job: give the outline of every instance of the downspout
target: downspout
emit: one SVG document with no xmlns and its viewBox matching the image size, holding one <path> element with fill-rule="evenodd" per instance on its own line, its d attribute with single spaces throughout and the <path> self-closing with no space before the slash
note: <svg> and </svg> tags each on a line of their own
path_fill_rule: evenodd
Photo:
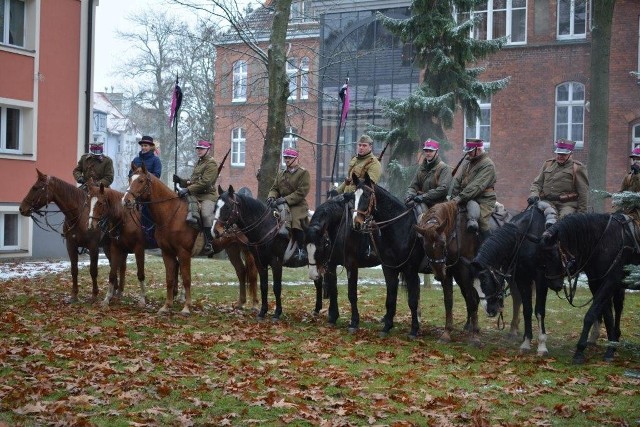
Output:
<svg viewBox="0 0 640 427">
<path fill-rule="evenodd" d="M 94 0 L 88 0 L 88 10 L 87 47 L 86 70 L 85 108 L 85 147 L 84 151 L 85 153 L 89 151 L 89 145 L 91 138 L 91 129 L 92 111 L 93 107 L 91 102 L 92 96 L 92 84 L 93 42 Z"/>
</svg>

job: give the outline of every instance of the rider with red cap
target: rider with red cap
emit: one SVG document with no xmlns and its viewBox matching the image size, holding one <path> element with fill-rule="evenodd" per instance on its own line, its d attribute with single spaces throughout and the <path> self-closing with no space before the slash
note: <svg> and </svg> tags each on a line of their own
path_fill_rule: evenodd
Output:
<svg viewBox="0 0 640 427">
<path fill-rule="evenodd" d="M 442 202 L 446 200 L 447 193 L 452 180 L 452 168 L 441 160 L 438 154 L 439 146 L 439 142 L 432 139 L 427 139 L 423 144 L 424 159 L 420 165 L 412 182 L 405 194 L 405 205 L 412 206 L 416 203 L 421 204 L 423 211 L 437 203 Z"/>
<path fill-rule="evenodd" d="M 304 241 L 304 229 L 308 224 L 308 205 L 306 200 L 310 187 L 310 174 L 306 169 L 299 165 L 299 152 L 293 148 L 288 148 L 283 151 L 283 156 L 286 168 L 278 172 L 274 182 L 268 194 L 267 204 L 274 208 L 278 208 L 285 219 L 285 223 L 278 234 L 288 237 L 288 227 L 292 232 L 293 241 L 298 245 L 298 250 L 294 256 L 299 261 L 305 260 L 307 256 Z"/>
<path fill-rule="evenodd" d="M 198 160 L 189 179 L 184 179 L 175 174 L 173 176 L 173 182 L 179 184 L 181 188 L 178 192 L 179 197 L 186 197 L 189 204 L 189 209 L 186 220 L 190 224 L 195 228 L 199 228 L 200 213 L 197 207 L 200 203 L 202 220 L 202 228 L 205 239 L 205 245 L 203 249 L 204 254 L 209 255 L 213 253 L 211 228 L 213 224 L 213 219 L 215 207 L 215 203 L 217 200 L 217 192 L 215 185 L 218 175 L 218 165 L 209 153 L 211 148 L 211 142 L 200 140 L 195 147 Z"/>
<path fill-rule="evenodd" d="M 77 183 L 83 185 L 91 180 L 97 185 L 103 184 L 105 187 L 109 187 L 112 183 L 114 179 L 114 172 L 112 159 L 103 153 L 104 145 L 102 141 L 95 141 L 89 145 L 89 153 L 82 155 L 72 173 Z"/>
<path fill-rule="evenodd" d="M 631 160 L 631 164 L 630 171 L 623 180 L 621 187 L 621 192 L 625 191 L 640 192 L 640 146 L 636 146 L 632 151 L 630 156 Z"/>
</svg>

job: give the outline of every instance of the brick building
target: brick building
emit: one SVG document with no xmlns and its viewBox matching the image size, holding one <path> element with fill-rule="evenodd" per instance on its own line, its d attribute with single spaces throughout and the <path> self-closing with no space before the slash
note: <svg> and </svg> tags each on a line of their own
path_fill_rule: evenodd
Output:
<svg viewBox="0 0 640 427">
<path fill-rule="evenodd" d="M 457 113 L 453 129 L 446 133 L 453 148 L 442 153 L 447 162 L 455 164 L 461 156 L 462 143 L 466 137 L 482 137 L 498 171 L 496 190 L 499 200 L 512 210 L 525 207 L 529 187 L 544 161 L 553 156 L 553 140 L 562 137 L 577 141 L 576 159 L 587 163 L 590 118 L 591 0 L 487 0 L 486 9 L 474 11 L 482 18 L 470 36 L 484 38 L 509 37 L 506 46 L 483 63 L 487 70 L 479 77 L 486 81 L 510 76 L 510 84 L 491 99 L 480 100 L 482 116 L 473 126 L 466 126 L 462 112 Z M 386 98 L 403 98 L 418 86 L 419 72 L 411 62 L 411 48 L 388 34 L 376 20 L 375 10 L 397 18 L 409 17 L 411 1 L 391 0 L 386 1 L 356 0 L 339 2 L 295 0 L 291 10 L 305 11 L 304 20 L 294 13 L 290 27 L 290 52 L 292 75 L 296 75 L 295 90 L 308 86 L 308 97 L 293 96 L 289 110 L 291 126 L 301 137 L 285 140 L 282 144 L 296 144 L 302 152 L 301 161 L 311 172 L 316 184 L 308 199 L 312 207 L 320 203 L 330 181 L 336 140 L 339 146 L 334 181 L 343 179 L 348 160 L 355 151 L 355 141 L 369 124 L 385 125 L 379 101 Z M 266 71 L 239 43 L 218 50 L 217 87 L 216 153 L 224 153 L 231 144 L 238 147 L 236 159 L 221 177 L 220 182 L 258 189 L 254 177 L 260 162 L 266 119 L 266 106 L 263 102 L 266 92 Z M 613 20 L 609 79 L 610 89 L 609 148 L 607 162 L 607 191 L 617 191 L 628 166 L 628 154 L 633 144 L 640 144 L 640 80 L 630 73 L 639 71 L 640 2 L 636 0 L 617 0 Z M 352 105 L 346 127 L 339 136 L 335 134 L 339 105 L 336 94 L 346 75 L 350 78 Z M 297 58 L 308 58 L 309 65 L 306 83 L 301 82 L 302 68 Z M 244 95 L 234 91 L 242 80 L 247 88 Z M 249 19 L 258 19 L 262 9 L 255 12 Z M 307 33 L 295 34 L 295 28 L 304 29 Z M 268 33 L 263 33 L 263 41 L 268 41 Z M 376 152 L 382 148 L 378 141 Z"/>
</svg>

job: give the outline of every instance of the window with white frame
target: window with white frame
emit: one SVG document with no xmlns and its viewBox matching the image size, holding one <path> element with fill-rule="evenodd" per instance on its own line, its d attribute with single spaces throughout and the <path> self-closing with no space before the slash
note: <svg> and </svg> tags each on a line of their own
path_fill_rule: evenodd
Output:
<svg viewBox="0 0 640 427">
<path fill-rule="evenodd" d="M 231 153 L 231 166 L 245 166 L 246 146 L 246 132 L 244 128 L 236 128 L 232 130 Z"/>
<path fill-rule="evenodd" d="M 491 99 L 480 99 L 478 102 L 480 109 L 480 115 L 476 118 L 475 123 L 468 124 L 465 117 L 465 138 L 479 138 L 483 140 L 485 150 L 489 150 L 491 138 Z"/>
<path fill-rule="evenodd" d="M 480 5 L 478 9 L 472 12 L 473 16 L 479 19 L 474 26 L 472 32 L 472 37 L 477 39 L 486 40 L 496 39 L 502 37 L 507 37 L 507 44 L 522 44 L 526 43 L 526 30 L 527 0 L 488 0 Z M 462 18 L 468 18 L 465 13 Z"/>
<path fill-rule="evenodd" d="M 18 108 L 14 108 L 7 106 L 0 105 L 0 152 L 20 152 L 22 148 L 21 140 L 22 138 L 22 123 L 21 110 Z"/>
<path fill-rule="evenodd" d="M 583 148 L 584 124 L 585 85 L 577 82 L 566 82 L 556 87 L 555 136 L 555 140 L 560 139 L 568 139 L 576 142 L 575 148 Z"/>
<path fill-rule="evenodd" d="M 23 47 L 25 46 L 25 33 L 26 11 L 25 0 L 0 0 L 0 23 L 2 31 L 0 35 L 0 43 L 16 46 Z"/>
<path fill-rule="evenodd" d="M 305 20 L 305 5 L 304 0 L 292 0 L 290 8 L 290 21 L 301 21 Z"/>
<path fill-rule="evenodd" d="M 14 212 L 0 212 L 0 250 L 16 250 L 20 249 L 20 243 L 21 221 L 18 213 Z"/>
<path fill-rule="evenodd" d="M 300 64 L 300 99 L 309 99 L 309 57 L 302 57 Z"/>
<path fill-rule="evenodd" d="M 298 69 L 295 64 L 296 60 L 295 58 L 291 58 L 286 61 L 286 72 L 289 82 L 288 88 L 289 90 L 289 99 L 297 99 L 297 87 Z"/>
<path fill-rule="evenodd" d="M 635 125 L 632 128 L 632 148 L 636 148 L 636 147 L 640 146 L 640 123 Z"/>
<path fill-rule="evenodd" d="M 292 148 L 297 149 L 297 143 L 298 139 L 297 134 L 297 129 L 292 127 L 287 127 L 285 131 L 285 135 L 282 144 L 281 153 L 288 148 Z M 284 158 L 281 157 L 281 163 L 283 166 L 285 165 Z"/>
<path fill-rule="evenodd" d="M 557 35 L 558 39 L 586 38 L 587 20 L 587 12 L 588 0 L 558 0 L 557 7 Z"/>
<path fill-rule="evenodd" d="M 232 101 L 246 101 L 247 93 L 247 61 L 238 60 L 233 65 L 233 94 Z"/>
</svg>

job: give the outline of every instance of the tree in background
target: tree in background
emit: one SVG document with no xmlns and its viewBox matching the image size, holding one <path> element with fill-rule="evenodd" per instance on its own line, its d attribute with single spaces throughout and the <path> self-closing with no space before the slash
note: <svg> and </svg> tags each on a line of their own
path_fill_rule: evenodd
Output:
<svg viewBox="0 0 640 427">
<path fill-rule="evenodd" d="M 418 150 L 419 143 L 430 136 L 448 146 L 445 130 L 453 126 L 454 115 L 459 107 L 464 113 L 468 122 L 474 124 L 480 113 L 478 99 L 487 98 L 507 86 L 509 78 L 486 82 L 477 80 L 485 68 L 477 66 L 467 67 L 502 48 L 506 39 L 484 40 L 471 37 L 475 19 L 471 13 L 474 6 L 484 2 L 477 0 L 414 0 L 412 4 L 412 16 L 404 20 L 393 19 L 378 13 L 378 17 L 388 29 L 406 43 L 413 43 L 415 59 L 423 70 L 423 80 L 419 88 L 405 100 L 388 100 L 383 103 L 383 115 L 390 120 L 391 129 L 372 129 L 373 135 L 391 144 L 393 150 L 391 158 L 396 159 L 411 156 Z M 404 171 L 397 163 L 389 172 L 399 174 L 405 181 L 396 177 L 389 177 L 389 183 L 399 186 L 392 191 L 405 191 L 407 184 L 406 179 L 411 179 L 412 175 Z"/>
<path fill-rule="evenodd" d="M 591 189 L 606 190 L 606 177 L 608 146 L 609 122 L 609 75 L 611 32 L 615 0 L 594 0 L 592 7 L 592 29 L 591 52 L 590 119 L 589 146 L 587 164 L 587 168 Z M 592 194 L 591 203 L 596 212 L 604 212 L 604 198 Z"/>
</svg>

